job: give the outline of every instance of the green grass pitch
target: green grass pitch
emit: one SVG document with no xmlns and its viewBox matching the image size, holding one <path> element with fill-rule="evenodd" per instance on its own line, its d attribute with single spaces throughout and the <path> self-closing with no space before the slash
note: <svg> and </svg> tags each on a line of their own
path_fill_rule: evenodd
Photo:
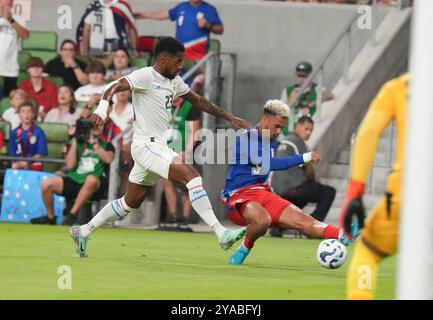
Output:
<svg viewBox="0 0 433 320">
<path fill-rule="evenodd" d="M 308 240 L 266 237 L 259 240 L 243 266 L 229 266 L 227 260 L 233 249 L 226 252 L 220 249 L 215 236 L 211 234 L 133 230 L 104 228 L 95 232 L 89 242 L 89 258 L 79 258 L 75 252 L 73 242 L 64 226 L 36 226 L 25 224 L 0 223 L 0 299 L 169 299 L 271 299 L 345 299 L 345 277 L 349 262 L 337 270 L 327 270 L 319 265 L 314 256 L 319 240 Z M 381 266 L 377 299 L 393 299 L 394 295 L 396 257 L 385 260 Z M 58 282 L 62 274 L 57 272 L 62 265 L 70 266 L 72 274 L 72 289 L 59 289 Z"/>
</svg>

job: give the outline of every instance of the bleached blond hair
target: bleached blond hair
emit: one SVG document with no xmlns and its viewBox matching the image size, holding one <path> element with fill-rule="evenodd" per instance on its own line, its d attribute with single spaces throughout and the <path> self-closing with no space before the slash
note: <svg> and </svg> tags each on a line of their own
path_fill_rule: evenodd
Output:
<svg viewBox="0 0 433 320">
<path fill-rule="evenodd" d="M 280 100 L 275 99 L 273 100 L 269 100 L 265 103 L 264 108 L 264 112 L 270 114 L 274 115 L 278 115 L 284 118 L 289 118 L 290 114 L 290 110 L 289 106 Z"/>
</svg>

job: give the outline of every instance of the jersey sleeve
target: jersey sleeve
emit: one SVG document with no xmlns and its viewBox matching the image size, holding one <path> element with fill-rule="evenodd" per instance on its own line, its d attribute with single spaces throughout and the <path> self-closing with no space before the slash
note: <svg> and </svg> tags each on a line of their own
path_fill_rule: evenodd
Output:
<svg viewBox="0 0 433 320">
<path fill-rule="evenodd" d="M 215 7 L 211 6 L 210 6 L 208 11 L 206 12 L 205 17 L 207 21 L 213 25 L 221 25 L 223 24 L 221 20 Z"/>
<path fill-rule="evenodd" d="M 132 90 L 146 90 L 150 89 L 153 80 L 153 76 L 150 70 L 145 68 L 144 68 L 137 70 L 128 75 L 124 77 L 129 83 Z"/>
<path fill-rule="evenodd" d="M 180 4 L 176 6 L 171 9 L 168 10 L 170 20 L 173 21 L 177 20 L 178 16 L 179 6 Z"/>
<path fill-rule="evenodd" d="M 380 137 L 385 128 L 386 128 L 395 116 L 395 109 L 394 82 L 389 82 L 384 85 L 370 106 L 369 109 L 360 126 L 356 139 L 352 157 L 352 163 L 351 178 L 354 180 L 365 183 L 367 180 L 369 172 L 374 160 L 375 155 L 379 142 Z"/>
<path fill-rule="evenodd" d="M 175 96 L 180 96 L 184 95 L 190 91 L 190 89 L 189 87 L 183 80 L 180 76 L 177 76 L 176 80 L 176 91 Z"/>
</svg>

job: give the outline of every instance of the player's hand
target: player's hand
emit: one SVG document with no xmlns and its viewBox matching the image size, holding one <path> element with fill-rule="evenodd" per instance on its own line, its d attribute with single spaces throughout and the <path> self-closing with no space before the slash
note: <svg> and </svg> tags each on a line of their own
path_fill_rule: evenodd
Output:
<svg viewBox="0 0 433 320">
<path fill-rule="evenodd" d="M 313 151 L 312 153 L 311 151 L 311 163 L 315 165 L 319 164 L 320 160 L 321 162 L 321 157 L 319 153 Z"/>
<path fill-rule="evenodd" d="M 345 235 L 350 239 L 356 238 L 359 234 L 364 225 L 365 213 L 362 201 L 362 197 L 364 193 L 365 187 L 364 183 L 353 180 L 351 180 L 349 184 L 345 200 L 344 200 L 341 212 L 340 213 L 339 222 L 340 226 L 344 229 Z"/>
<path fill-rule="evenodd" d="M 235 129 L 247 129 L 252 127 L 252 125 L 250 123 L 243 119 L 236 117 L 235 117 L 230 121 L 232 125 L 233 125 Z"/>
<path fill-rule="evenodd" d="M 100 116 L 95 113 L 92 113 L 91 118 L 92 123 L 94 128 L 98 128 L 100 126 L 104 125 L 104 121 Z"/>
<path fill-rule="evenodd" d="M 210 29 L 211 25 L 207 20 L 203 18 L 198 18 L 200 19 L 197 19 L 198 26 L 201 28 L 208 29 Z"/>
</svg>

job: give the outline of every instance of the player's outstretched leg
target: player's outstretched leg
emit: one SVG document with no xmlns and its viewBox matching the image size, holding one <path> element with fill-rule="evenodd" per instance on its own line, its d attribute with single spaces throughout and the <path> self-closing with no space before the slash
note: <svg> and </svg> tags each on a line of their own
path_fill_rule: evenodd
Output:
<svg viewBox="0 0 433 320">
<path fill-rule="evenodd" d="M 342 228 L 331 225 L 326 224 L 315 219 L 310 216 L 303 213 L 301 209 L 292 204 L 284 210 L 280 217 L 279 221 L 281 226 L 286 229 L 290 229 L 293 228 L 298 229 L 305 233 L 309 237 L 321 239 L 337 239 L 345 245 L 348 246 L 355 240 L 346 238 Z M 355 223 L 352 227 L 352 231 L 355 236 L 359 235 L 359 229 Z"/>
<path fill-rule="evenodd" d="M 141 204 L 145 197 L 147 192 L 150 187 L 139 185 L 129 182 L 128 183 L 128 189 L 127 194 L 123 197 L 110 202 L 100 210 L 96 216 L 87 224 L 80 226 L 74 226 L 69 229 L 69 233 L 74 241 L 77 254 L 81 257 L 87 257 L 87 246 L 89 237 L 94 231 L 108 222 L 118 220 L 123 218 L 128 214 L 136 210 Z"/>
<path fill-rule="evenodd" d="M 215 233 L 219 241 L 221 248 L 225 250 L 231 248 L 233 244 L 244 236 L 246 232 L 246 226 L 237 230 L 230 230 L 221 225 L 214 213 L 210 202 L 206 192 L 203 187 L 202 178 L 194 168 L 190 165 L 182 163 L 182 160 L 179 156 L 173 159 L 169 169 L 169 179 L 173 181 L 177 181 L 186 185 L 192 207 L 206 223 Z"/>
<path fill-rule="evenodd" d="M 239 240 L 245 235 L 246 231 L 246 227 L 241 228 L 237 230 L 231 230 L 227 229 L 219 222 L 214 213 L 210 202 L 206 192 L 203 187 L 202 183 L 202 179 L 199 175 L 188 182 L 186 186 L 188 189 L 189 196 L 192 206 L 195 210 L 206 223 L 210 226 L 217 236 L 219 240 L 220 246 L 225 250 L 229 249 L 235 242 Z"/>
<path fill-rule="evenodd" d="M 229 259 L 229 264 L 236 265 L 242 265 L 246 258 L 248 256 L 252 249 L 256 240 L 261 236 L 265 235 L 272 222 L 271 216 L 266 209 L 262 207 L 259 203 L 255 202 L 249 202 L 248 204 L 244 205 L 242 215 L 247 223 L 247 229 L 246 236 L 243 242 L 234 252 Z"/>
</svg>

